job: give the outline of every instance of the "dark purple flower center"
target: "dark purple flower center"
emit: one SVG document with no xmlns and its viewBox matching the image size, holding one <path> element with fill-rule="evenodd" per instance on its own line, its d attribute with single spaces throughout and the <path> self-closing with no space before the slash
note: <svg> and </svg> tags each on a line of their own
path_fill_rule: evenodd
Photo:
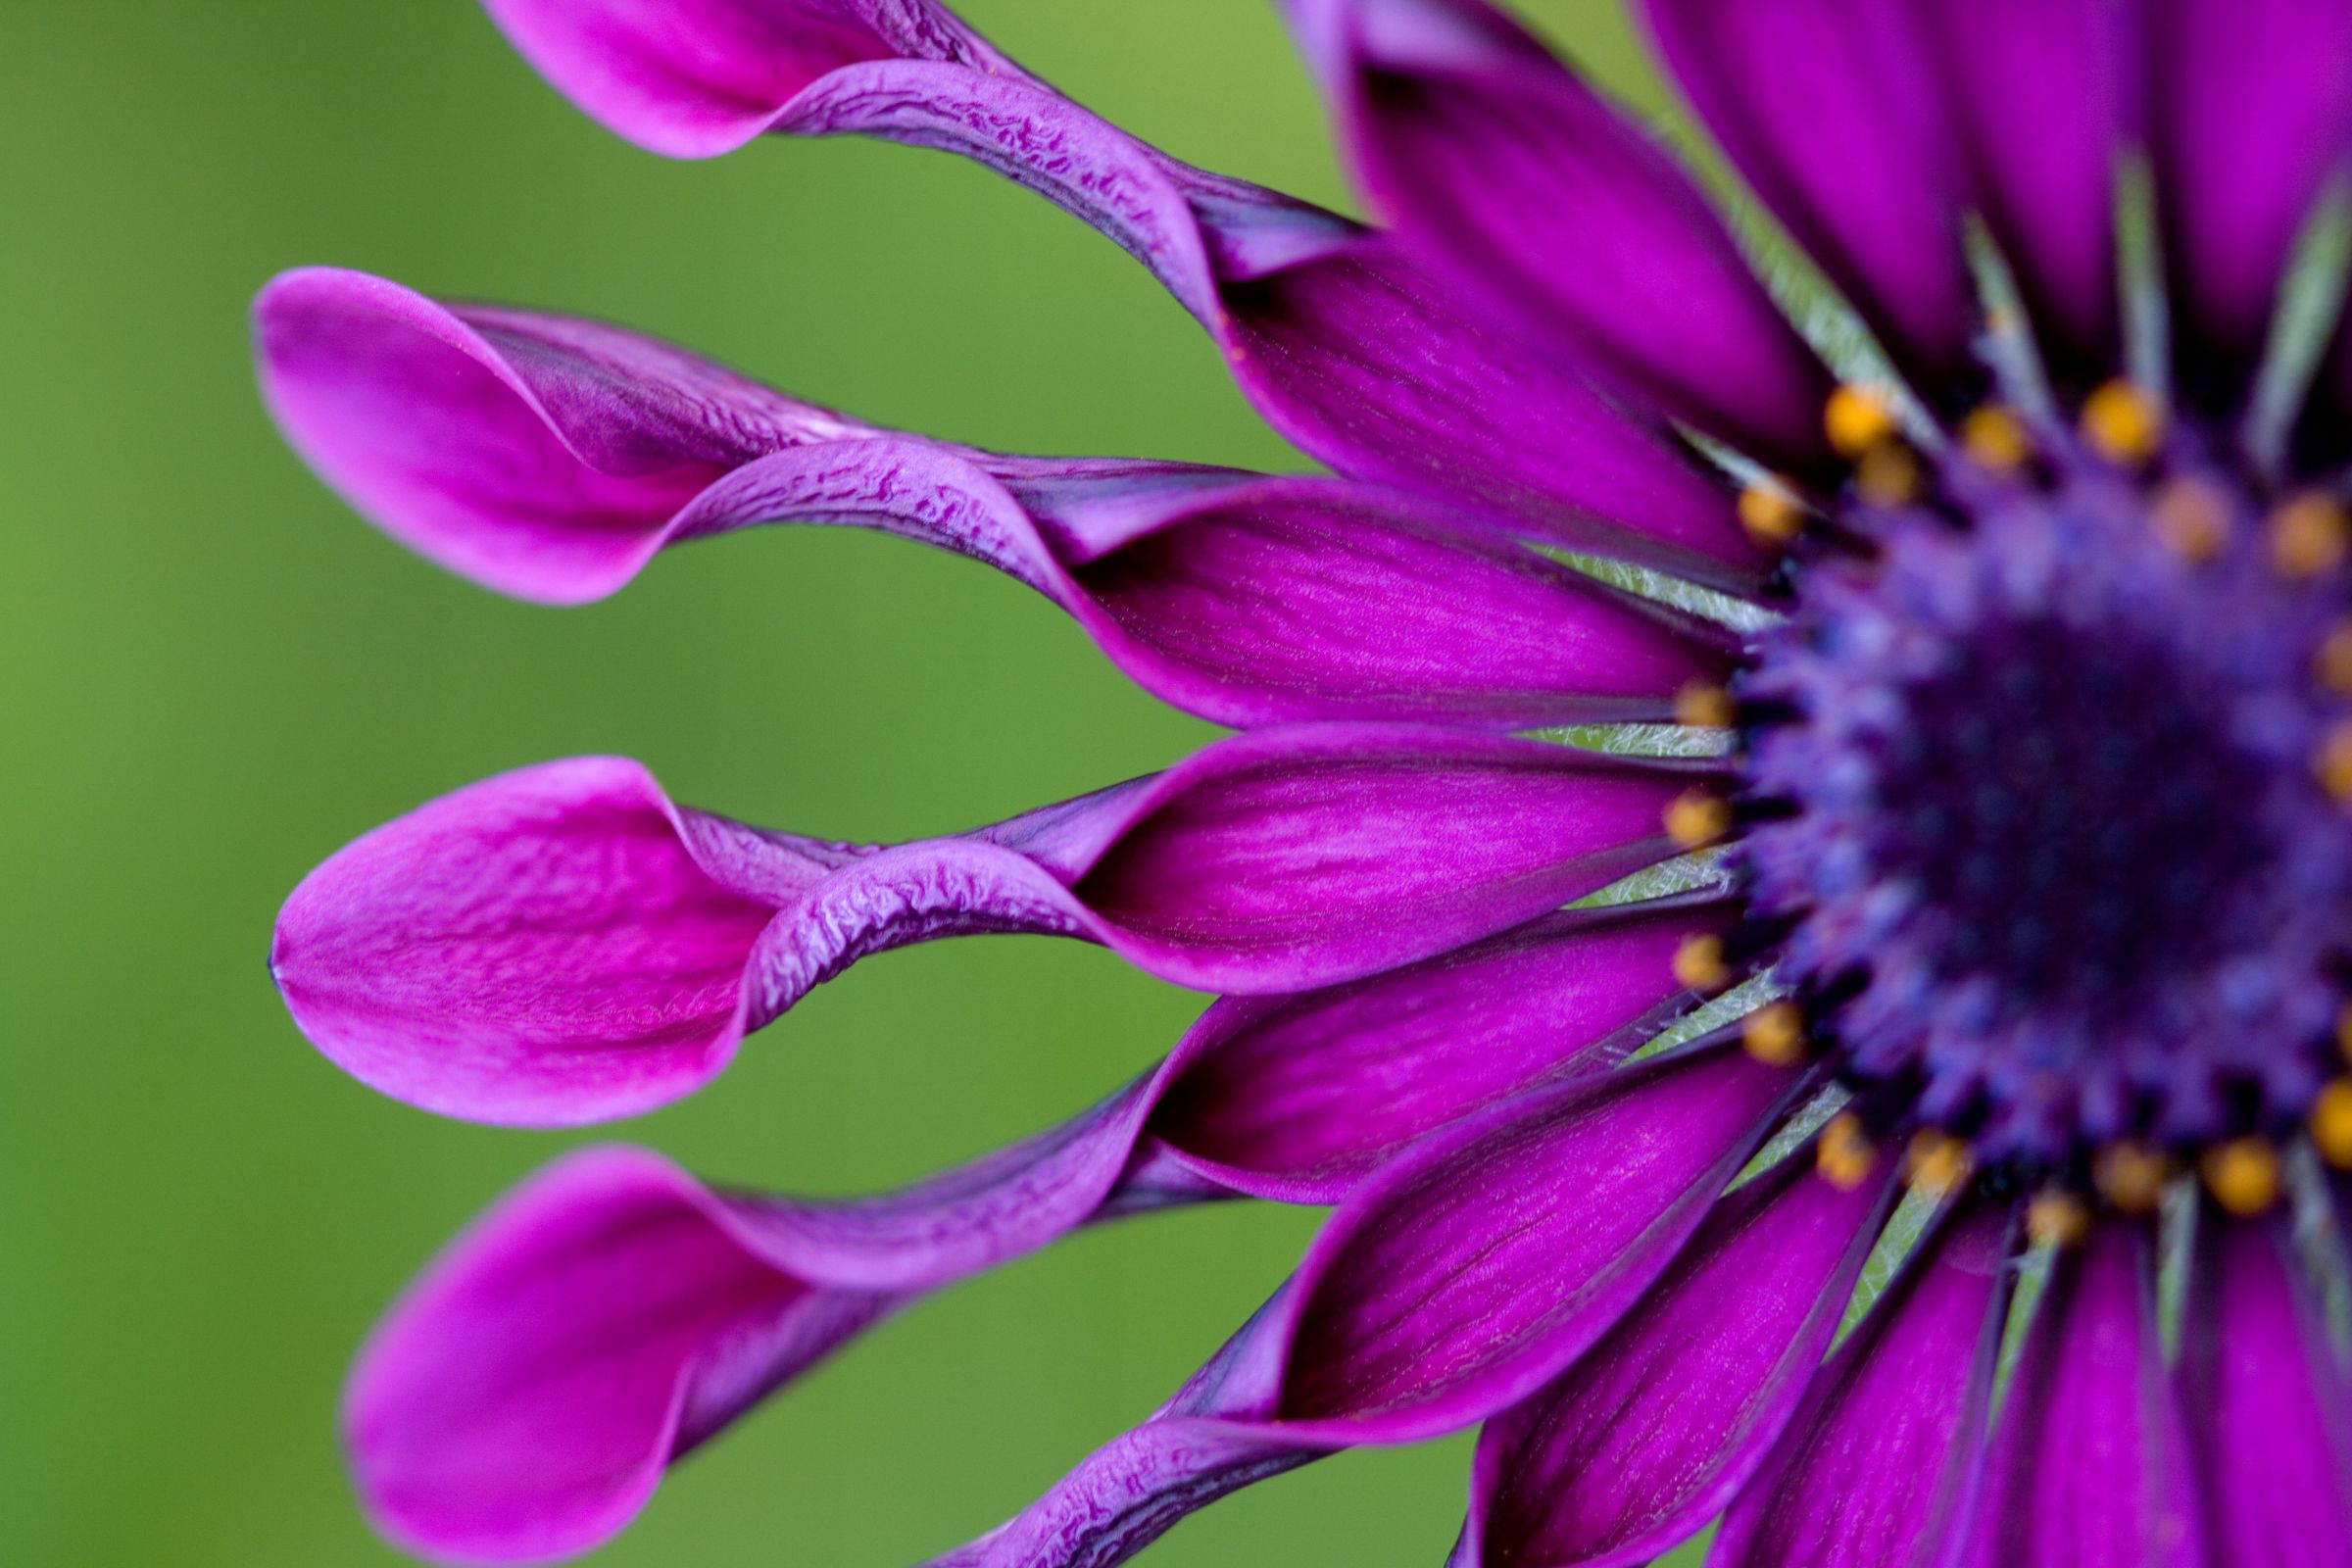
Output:
<svg viewBox="0 0 2352 1568">
<path fill-rule="evenodd" d="M 1936 1127 L 1968 1139 L 1982 1160 L 2035 1175 L 2082 1170 L 2100 1147 L 2131 1139 L 2181 1151 L 2300 1123 L 2329 1076 L 2352 929 L 2352 816 L 2344 808 L 2340 617 L 2339 518 L 2301 512 L 2194 453 L 2178 433 L 2144 474 L 2072 447 L 2002 474 L 1958 458 L 1928 494 L 1846 508 L 1833 532 L 1848 541 L 1794 567 L 1794 613 L 1763 639 L 1740 693 L 1749 722 L 1740 866 L 1761 933 L 1781 941 L 1780 961 L 1818 1045 L 1834 1052 L 1872 1122 Z"/>
</svg>

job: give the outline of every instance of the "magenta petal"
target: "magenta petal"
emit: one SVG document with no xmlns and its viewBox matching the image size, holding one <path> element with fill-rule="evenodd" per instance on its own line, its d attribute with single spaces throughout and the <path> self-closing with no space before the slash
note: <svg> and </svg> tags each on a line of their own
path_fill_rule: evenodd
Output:
<svg viewBox="0 0 2352 1568">
<path fill-rule="evenodd" d="M 1294 0 L 1289 9 L 1345 124 L 1357 172 L 1426 268 L 1513 324 L 1552 335 L 1621 387 L 1767 463 L 1803 468 L 1825 456 L 1819 412 L 1830 388 L 1828 374 L 1771 301 L 1701 194 L 1670 157 L 1485 0 Z"/>
<path fill-rule="evenodd" d="M 1656 424 L 1627 416 L 1535 348 L 1483 332 L 1461 318 L 1439 285 L 1359 226 L 1283 195 L 1183 165 L 1101 120 L 1003 60 L 938 6 L 901 0 L 819 6 L 812 0 L 699 0 L 660 19 L 614 24 L 615 3 L 490 0 L 503 28 L 561 90 L 612 128 L 658 150 L 694 154 L 721 151 L 760 129 L 804 135 L 865 134 L 962 154 L 1055 202 L 1133 254 L 1215 336 L 1243 389 L 1280 432 L 1338 469 L 1474 505 L 1526 535 L 1623 557 L 1745 591 L 1761 583 L 1765 567 L 1735 520 L 1728 489 Z"/>
<path fill-rule="evenodd" d="M 1729 1502 L 1761 1462 L 1807 1392 L 1885 1216 L 1890 1187 L 1885 1180 L 1841 1192 L 1813 1173 L 1809 1151 L 1792 1157 L 1728 1197 L 1642 1304 L 1553 1385 L 1486 1424 L 1474 1467 L 1469 1517 L 1454 1561 L 1462 1568 L 1594 1568 L 1646 1563 L 1695 1532 Z"/>
<path fill-rule="evenodd" d="M 616 1148 L 576 1153 L 541 1172 L 477 1222 L 416 1284 L 367 1345 L 345 1392 L 341 1422 L 350 1461 L 370 1516 L 395 1543 L 440 1558 L 498 1563 L 546 1561 L 587 1549 L 617 1530 L 644 1505 L 669 1459 L 779 1380 L 891 1308 L 890 1297 L 817 1291 L 768 1253 L 748 1214 L 649 1153 Z"/>
<path fill-rule="evenodd" d="M 1707 1560 L 1709 1568 L 1795 1568 L 1824 1563 L 1900 1564 L 1918 1561 L 1917 1552 L 1966 1527 L 1982 1463 L 1981 1445 L 2010 1288 L 2007 1216 L 1983 1205 L 1948 1213 L 1859 1329 L 1824 1368 L 1764 1468 L 1734 1502 Z"/>
<path fill-rule="evenodd" d="M 2216 358 L 2223 375 L 2245 370 L 2264 346 L 2277 290 L 2296 238 L 2329 173 L 2342 170 L 2352 149 L 2352 11 L 2335 0 L 2148 0 L 2146 24 L 2153 65 L 2147 117 L 2174 315 L 2187 351 Z"/>
<path fill-rule="evenodd" d="M 1910 6 L 1880 0 L 1643 0 L 1642 7 L 1666 62 L 1694 108 L 1751 186 L 1905 366 L 1935 384 L 1966 374 L 1976 308 L 1959 230 L 1961 172 L 1936 76 Z"/>
<path fill-rule="evenodd" d="M 2114 213 L 2117 163 L 2135 116 L 2133 81 L 2136 55 L 2126 7 L 2107 0 L 1922 0 L 1920 18 L 1948 87 L 1945 97 L 1962 142 L 1972 195 L 2019 280 L 2043 348 L 2087 377 L 2096 379 L 2114 364 L 2119 337 Z"/>
<path fill-rule="evenodd" d="M 1969 1559 L 1976 1568 L 2186 1568 L 2206 1561 L 2198 1538 L 2193 1480 L 2180 1412 L 2166 1372 L 2154 1279 L 2154 1237 L 2142 1226 L 2117 1222 L 2097 1229 L 2083 1246 L 2058 1254 L 2006 1399 Z"/>
<path fill-rule="evenodd" d="M 2303 1279 L 2288 1222 L 2282 1215 L 2252 1222 L 2233 1221 L 2208 1205 L 2201 1218 L 2180 1353 L 2181 1396 L 2195 1448 L 2212 1568 L 2333 1568 L 2352 1559 L 2352 1446 L 2347 1443 L 2347 1382 L 2326 1336 L 2317 1301 Z"/>
</svg>

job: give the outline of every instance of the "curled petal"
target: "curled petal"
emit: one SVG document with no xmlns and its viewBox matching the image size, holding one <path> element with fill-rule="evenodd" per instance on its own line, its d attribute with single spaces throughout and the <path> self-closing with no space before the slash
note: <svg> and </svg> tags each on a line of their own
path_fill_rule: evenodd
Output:
<svg viewBox="0 0 2352 1568">
<path fill-rule="evenodd" d="M 1730 1195 L 1643 1302 L 1559 1380 L 1485 1426 L 1474 1466 L 1469 1516 L 1453 1561 L 1460 1568 L 1504 1564 L 1556 1568 L 1645 1564 L 1696 1532 L 1737 1494 L 1781 1434 L 1811 1383 L 1883 1221 L 1892 1190 L 1886 1180 L 1841 1191 L 1816 1175 L 1807 1150 Z"/>
<path fill-rule="evenodd" d="M 281 275 L 256 302 L 258 352 L 268 401 L 298 449 L 353 505 L 401 541 L 451 569 L 519 597 L 565 604 L 612 593 L 667 545 L 760 523 L 795 521 L 869 527 L 975 558 L 1059 604 L 1141 685 L 1203 717 L 1241 726 L 1303 718 L 1409 717 L 1512 727 L 1658 714 L 1682 683 L 1724 673 L 1730 649 L 1722 633 L 1396 495 L 1331 480 L 1283 480 L 1169 463 L 1004 458 L 876 430 L 783 397 L 666 345 L 597 323 L 517 311 L 444 306 L 367 274 L 316 269 Z"/>
<path fill-rule="evenodd" d="M 1910 5 L 1874 0 L 1643 0 L 1642 11 L 1676 80 L 1732 161 L 1830 280 L 1840 288 L 1899 361 L 1933 385 L 1966 376 L 1976 305 L 1960 240 L 1961 168 L 1935 71 Z"/>
<path fill-rule="evenodd" d="M 1216 339 L 1243 389 L 1281 433 L 1343 472 L 1444 495 L 1529 536 L 1622 557 L 1744 591 L 1763 581 L 1764 565 L 1735 521 L 1729 491 L 1657 424 L 1627 416 L 1536 348 L 1479 329 L 1387 241 L 1326 212 L 1259 187 L 1192 168 L 1118 130 L 1004 60 L 939 6 L 909 0 L 699 0 L 648 21 L 616 0 L 488 0 L 492 16 L 557 87 L 612 130 L 660 151 L 695 155 L 725 150 L 758 132 L 869 135 L 965 155 L 1073 213 L 1136 257 Z"/>
<path fill-rule="evenodd" d="M 1904 1563 L 1967 1528 L 1980 1480 L 1983 1437 L 2010 1291 L 2007 1216 L 1986 1206 L 1964 1206 L 1948 1211 L 1862 1325 L 1827 1364 L 1762 1470 L 1734 1502 L 1708 1558 L 1709 1568 L 1787 1568 L 1829 1561 Z"/>
<path fill-rule="evenodd" d="M 1266 730 L 1217 743 L 1173 769 L 963 836 L 886 848 L 851 846 L 764 831 L 674 807 L 640 765 L 609 758 L 551 763 L 483 781 L 384 826 L 330 858 L 297 888 L 278 919 L 271 967 L 296 1021 L 326 1054 L 373 1088 L 428 1108 L 478 1120 L 575 1124 L 645 1110 L 697 1088 L 723 1068 L 740 1039 L 862 956 L 940 937 L 1009 931 L 1074 936 L 1105 944 L 1154 975 L 1208 989 L 1266 993 L 1334 984 L 1421 959 L 1517 925 L 1673 852 L 1658 825 L 1665 804 L 1704 770 L 1464 732 L 1400 725 L 1324 725 Z"/>
<path fill-rule="evenodd" d="M 2347 1390 L 2284 1216 L 2240 1223 L 2207 1205 L 2200 1222 L 2180 1362 L 2180 1392 L 2194 1451 L 2213 1568 L 2322 1568 L 2352 1556 L 2352 1446 L 2347 1443 Z"/>
<path fill-rule="evenodd" d="M 1819 412 L 1830 387 L 1827 373 L 1771 301 L 1703 197 L 1663 149 L 1615 111 L 1520 27 L 1482 0 L 1292 0 L 1287 8 L 1343 123 L 1357 172 L 1425 267 L 1513 324 L 1553 336 L 1614 383 L 1762 461 L 1786 467 L 1811 466 L 1825 455 Z"/>
</svg>

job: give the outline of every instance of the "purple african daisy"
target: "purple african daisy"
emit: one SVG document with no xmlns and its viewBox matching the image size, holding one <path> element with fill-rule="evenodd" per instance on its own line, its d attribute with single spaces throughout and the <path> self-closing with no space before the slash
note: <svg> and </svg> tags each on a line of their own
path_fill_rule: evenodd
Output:
<svg viewBox="0 0 2352 1568">
<path fill-rule="evenodd" d="M 1661 56 L 1762 210 L 1729 227 L 1668 153 L 1485 0 L 1286 0 L 1384 230 L 1184 164 L 1091 116 L 928 0 L 486 0 L 520 52 L 605 126 L 669 156 L 714 156 L 765 134 L 867 133 L 971 157 L 1101 228 L 1201 322 L 1267 421 L 1334 473 L 1285 478 L 1151 461 L 1011 457 L 867 426 L 618 327 L 513 309 L 440 304 L 360 273 L 289 272 L 256 306 L 263 387 L 290 441 L 358 511 L 434 562 L 517 597 L 567 603 L 613 593 L 669 544 L 777 520 L 868 526 L 970 556 L 1034 587 L 1150 692 L 1237 732 L 1164 771 L 943 839 L 867 846 L 750 826 L 678 805 L 633 760 L 565 760 L 471 785 L 363 837 L 298 887 L 277 925 L 272 969 L 301 1029 L 363 1082 L 442 1114 L 540 1126 L 627 1116 L 698 1089 L 810 988 L 866 955 L 944 936 L 1021 931 L 1082 938 L 1216 1000 L 1156 1069 L 1065 1123 L 897 1194 L 818 1202 L 709 1188 L 650 1152 L 612 1147 L 563 1158 L 504 1200 L 426 1272 L 363 1351 L 342 1411 L 349 1456 L 379 1528 L 428 1556 L 513 1563 L 576 1553 L 623 1527 L 674 1458 L 924 1293 L 1101 1220 L 1226 1197 L 1337 1206 L 1294 1273 L 1165 1405 L 939 1568 L 1105 1568 L 1220 1495 L 1336 1451 L 1482 1427 L 1453 1568 L 1639 1564 L 1719 1520 L 1710 1564 L 2342 1568 L 2352 1557 L 2342 1245 L 2352 1220 L 2352 338 L 2340 326 L 2352 140 L 2352 5 L 2342 0 L 1642 0 Z"/>
</svg>

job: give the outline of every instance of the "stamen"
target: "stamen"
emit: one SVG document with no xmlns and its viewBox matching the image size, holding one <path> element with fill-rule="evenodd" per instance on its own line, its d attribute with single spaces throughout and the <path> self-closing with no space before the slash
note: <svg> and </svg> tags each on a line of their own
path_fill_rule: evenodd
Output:
<svg viewBox="0 0 2352 1568">
<path fill-rule="evenodd" d="M 1750 1014 L 1742 1024 L 1742 1046 L 1750 1056 L 1768 1066 L 1793 1066 L 1806 1055 L 1806 1038 L 1801 1012 L 1793 1003 L 1779 1000 Z"/>
<path fill-rule="evenodd" d="M 1961 432 L 1962 446 L 1971 460 L 1993 473 L 2008 474 L 2022 467 L 2033 454 L 2032 436 L 2016 412 L 2001 404 L 1984 404 L 1971 412 L 1963 421 Z"/>
<path fill-rule="evenodd" d="M 1825 431 L 1835 452 L 1850 461 L 1859 460 L 1895 435 L 1897 424 L 1891 400 L 1883 390 L 1848 382 L 1838 387 L 1829 398 L 1824 411 Z"/>
<path fill-rule="evenodd" d="M 2089 1205 L 2077 1194 L 2061 1189 L 2049 1189 L 2038 1194 L 2029 1202 L 2026 1221 L 2029 1237 L 2034 1247 L 2055 1250 L 2069 1249 L 2079 1245 L 2087 1237 L 2091 1220 Z"/>
<path fill-rule="evenodd" d="M 1675 697 L 1673 713 L 1677 722 L 1690 726 L 1726 728 L 1734 724 L 1737 716 L 1734 703 L 1728 693 L 1721 685 L 1701 679 L 1694 679 L 1682 687 Z"/>
<path fill-rule="evenodd" d="M 1758 544 L 1775 548 L 1788 544 L 1802 530 L 1805 510 L 1790 492 L 1774 484 L 1751 482 L 1741 490 L 1738 503 L 1738 515 L 1744 529 Z"/>
<path fill-rule="evenodd" d="M 2314 774 L 2328 795 L 2339 802 L 2352 803 L 2352 720 L 2339 720 L 2328 728 L 2313 760 Z"/>
<path fill-rule="evenodd" d="M 2099 1153 L 2093 1168 L 2093 1178 L 2100 1191 L 2117 1209 L 2129 1215 L 2144 1215 L 2157 1209 L 2171 1174 L 2171 1161 L 2160 1149 L 2134 1140 L 2113 1144 Z"/>
<path fill-rule="evenodd" d="M 1882 507 L 1894 507 L 1910 503 L 1919 493 L 1921 478 L 1920 463 L 1909 448 L 1898 441 L 1886 441 L 1874 447 L 1861 458 L 1856 472 L 1856 490 L 1867 504 Z"/>
<path fill-rule="evenodd" d="M 2352 696 L 2352 618 L 2335 622 L 2326 635 L 2313 659 L 2314 674 L 2321 684 L 2337 695 Z"/>
<path fill-rule="evenodd" d="M 1663 820 L 1666 833 L 1683 849 L 1695 850 L 1722 838 L 1733 827 L 1734 815 L 1731 805 L 1720 796 L 1702 789 L 1692 789 L 1685 792 L 1674 800 L 1665 810 Z"/>
<path fill-rule="evenodd" d="M 2230 504 L 2229 495 L 2212 482 L 2197 478 L 2184 478 L 2163 485 L 2155 494 L 2149 510 L 2150 522 L 2161 542 L 2178 557 L 2194 564 L 2210 561 L 2225 547 L 2230 531 Z"/>
<path fill-rule="evenodd" d="M 2114 462 L 2132 466 L 2143 464 L 2155 455 L 2162 441 L 2164 420 L 2162 408 L 2148 392 L 2130 378 L 2116 378 L 2101 385 L 2085 401 L 2081 412 L 2081 426 L 2085 439 L 2096 452 Z"/>
<path fill-rule="evenodd" d="M 1722 990 L 1733 978 L 1725 956 L 1722 938 L 1711 934 L 1697 934 L 1685 939 L 1676 952 L 1672 963 L 1672 973 L 1679 985 L 1690 990 L 1710 993 Z"/>
<path fill-rule="evenodd" d="M 2280 1189 L 2280 1167 L 2278 1153 L 2268 1140 L 2251 1134 L 2206 1149 L 2200 1162 L 2200 1171 L 2210 1192 L 2223 1208 L 2239 1217 L 2252 1217 L 2263 1213 L 2278 1200 Z"/>
<path fill-rule="evenodd" d="M 1924 1129 L 1914 1136 L 1906 1152 L 1905 1174 L 1910 1185 L 1930 1197 L 1940 1197 L 1956 1185 L 1968 1172 L 1970 1161 L 1968 1146 L 1963 1141 L 1937 1129 Z"/>
<path fill-rule="evenodd" d="M 1876 1163 L 1876 1151 L 1860 1117 L 1852 1111 L 1841 1111 L 1822 1128 L 1817 1145 L 1817 1168 L 1821 1176 L 1837 1189 L 1850 1192 L 1860 1187 Z"/>
<path fill-rule="evenodd" d="M 2316 1150 L 2328 1164 L 2338 1169 L 2352 1170 L 2352 1079 L 2339 1078 L 2327 1085 L 2315 1102 L 2310 1117 L 2311 1134 Z"/>
<path fill-rule="evenodd" d="M 2336 567 L 2352 548 L 2352 518 L 2340 503 L 2321 492 L 2307 492 L 2287 500 L 2271 516 L 2269 526 L 2272 564 L 2281 574 L 2294 579 L 2312 579 Z"/>
</svg>

